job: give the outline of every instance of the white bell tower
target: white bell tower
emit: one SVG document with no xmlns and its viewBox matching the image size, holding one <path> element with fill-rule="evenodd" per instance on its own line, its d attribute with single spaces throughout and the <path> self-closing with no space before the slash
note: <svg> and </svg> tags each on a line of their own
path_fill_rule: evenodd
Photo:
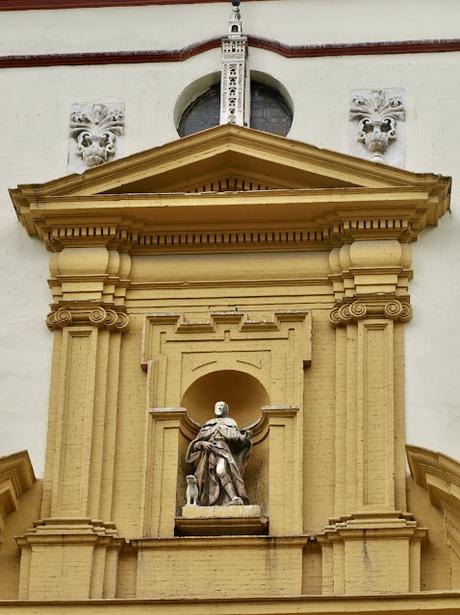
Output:
<svg viewBox="0 0 460 615">
<path fill-rule="evenodd" d="M 221 96 L 220 124 L 233 123 L 241 126 L 249 125 L 250 101 L 250 84 L 249 71 L 247 67 L 247 60 L 248 50 L 247 37 L 243 35 L 240 8 L 240 0 L 232 0 L 232 11 L 228 26 L 228 34 L 222 40 Z"/>
</svg>

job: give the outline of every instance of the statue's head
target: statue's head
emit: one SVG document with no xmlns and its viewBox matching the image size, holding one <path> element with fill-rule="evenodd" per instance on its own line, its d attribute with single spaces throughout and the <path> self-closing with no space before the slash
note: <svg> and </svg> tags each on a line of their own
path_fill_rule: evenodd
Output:
<svg viewBox="0 0 460 615">
<path fill-rule="evenodd" d="M 214 408 L 215 416 L 218 417 L 224 417 L 228 416 L 229 410 L 228 404 L 223 401 L 218 401 L 217 403 L 216 401 Z"/>
</svg>

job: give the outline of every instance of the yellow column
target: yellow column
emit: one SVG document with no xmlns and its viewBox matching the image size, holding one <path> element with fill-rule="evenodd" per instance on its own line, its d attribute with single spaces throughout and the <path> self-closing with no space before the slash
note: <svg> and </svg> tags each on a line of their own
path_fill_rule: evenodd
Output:
<svg viewBox="0 0 460 615">
<path fill-rule="evenodd" d="M 392 240 L 358 241 L 332 251 L 330 259 L 336 304 L 330 315 L 331 324 L 336 328 L 336 475 L 335 516 L 320 539 L 329 568 L 322 591 L 337 593 L 355 593 L 367 591 L 407 591 L 420 589 L 419 544 L 424 534 L 413 517 L 406 512 L 404 450 L 404 393 L 400 376 L 403 369 L 403 323 L 411 318 L 411 310 L 407 285 L 411 275 L 409 247 Z"/>
<path fill-rule="evenodd" d="M 73 598 L 77 599 L 114 597 L 116 568 L 114 564 L 121 541 L 111 520 L 120 348 L 121 336 L 128 328 L 128 318 L 124 305 L 125 293 L 130 266 L 130 257 L 102 247 L 67 248 L 51 257 L 50 267 L 51 275 L 50 283 L 54 301 L 46 322 L 56 337 L 54 341 L 48 436 L 41 521 L 18 541 L 23 553 L 21 564 L 21 597 L 27 599 Z"/>
</svg>

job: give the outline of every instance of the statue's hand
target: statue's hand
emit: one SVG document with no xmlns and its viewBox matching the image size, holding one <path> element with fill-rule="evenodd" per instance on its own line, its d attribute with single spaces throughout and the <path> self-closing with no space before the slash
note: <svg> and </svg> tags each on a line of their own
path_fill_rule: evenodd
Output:
<svg viewBox="0 0 460 615">
<path fill-rule="evenodd" d="M 211 448 L 212 448 L 210 443 L 206 441 L 201 441 L 196 444 L 197 449 L 198 448 L 204 450 L 211 450 Z"/>
</svg>

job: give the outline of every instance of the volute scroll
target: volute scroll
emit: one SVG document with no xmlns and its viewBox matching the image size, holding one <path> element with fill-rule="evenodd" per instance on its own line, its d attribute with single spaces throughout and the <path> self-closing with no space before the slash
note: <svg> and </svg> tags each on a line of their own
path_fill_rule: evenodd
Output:
<svg viewBox="0 0 460 615">
<path fill-rule="evenodd" d="M 385 300 L 367 302 L 357 301 L 347 304 L 335 306 L 329 313 L 329 321 L 332 326 L 337 327 L 353 323 L 366 318 L 384 318 L 392 320 L 395 322 L 407 322 L 411 320 L 412 316 L 412 308 L 410 304 L 395 299 Z"/>
<path fill-rule="evenodd" d="M 114 308 L 90 305 L 83 305 L 81 304 L 70 307 L 65 307 L 51 306 L 54 308 L 48 315 L 46 321 L 48 328 L 51 330 L 61 329 L 66 326 L 85 325 L 93 326 L 119 332 L 125 332 L 129 326 L 129 317 L 123 308 L 118 307 Z"/>
</svg>

